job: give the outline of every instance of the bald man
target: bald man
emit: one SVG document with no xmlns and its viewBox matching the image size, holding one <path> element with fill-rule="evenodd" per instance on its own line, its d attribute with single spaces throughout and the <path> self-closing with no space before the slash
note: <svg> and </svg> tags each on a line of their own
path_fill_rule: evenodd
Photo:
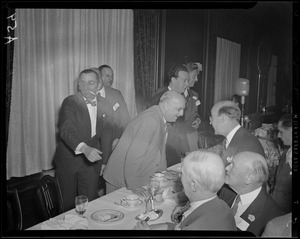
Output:
<svg viewBox="0 0 300 239">
<path fill-rule="evenodd" d="M 177 118 L 183 115 L 183 111 L 185 107 L 185 100 L 182 95 L 175 91 L 168 91 L 161 97 L 159 105 L 152 106 L 138 115 L 128 124 L 115 149 L 112 153 L 103 174 L 106 181 L 106 189 L 108 193 L 125 186 L 138 194 L 145 189 L 141 187 L 148 184 L 151 176 L 158 172 L 166 170 L 166 162 L 165 147 L 167 134 L 165 126 L 167 122 L 175 122 Z"/>
<path fill-rule="evenodd" d="M 216 135 L 222 135 L 227 138 L 225 138 L 223 143 L 224 147 L 222 155 L 222 158 L 225 166 L 230 163 L 234 155 L 240 152 L 247 151 L 254 152 L 264 156 L 264 150 L 261 144 L 257 138 L 252 134 L 245 130 L 239 123 L 241 115 L 241 111 L 237 104 L 231 101 L 222 101 L 217 103 L 212 107 L 211 112 L 210 123 L 213 127 Z"/>
<path fill-rule="evenodd" d="M 192 152 L 185 157 L 182 163 L 181 175 L 181 181 L 183 185 L 184 191 L 189 200 L 189 209 L 185 212 L 184 212 L 182 221 L 178 224 L 172 223 L 164 223 L 148 225 L 147 222 L 143 221 L 138 222 L 135 229 L 142 230 L 150 229 L 157 230 L 236 230 L 234 219 L 229 207 L 226 203 L 218 198 L 217 193 L 224 183 L 225 179 L 225 169 L 221 157 L 215 153 L 203 150 L 201 150 Z"/>
<path fill-rule="evenodd" d="M 239 153 L 234 156 L 230 164 L 226 168 L 226 175 L 225 184 L 218 194 L 221 200 L 222 199 L 235 211 L 234 216 L 237 228 L 242 231 L 249 231 L 260 237 L 268 221 L 283 214 L 279 207 L 266 191 L 266 182 L 268 178 L 268 166 L 265 158 L 259 154 L 253 152 L 245 151 Z"/>
</svg>

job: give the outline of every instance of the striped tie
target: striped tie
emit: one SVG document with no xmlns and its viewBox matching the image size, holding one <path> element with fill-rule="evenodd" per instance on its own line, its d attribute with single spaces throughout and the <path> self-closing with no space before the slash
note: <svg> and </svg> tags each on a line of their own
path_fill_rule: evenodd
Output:
<svg viewBox="0 0 300 239">
<path fill-rule="evenodd" d="M 233 214 L 234 217 L 236 213 L 238 208 L 238 204 L 241 200 L 239 195 L 237 194 L 235 201 L 231 209 L 231 210 Z"/>
</svg>

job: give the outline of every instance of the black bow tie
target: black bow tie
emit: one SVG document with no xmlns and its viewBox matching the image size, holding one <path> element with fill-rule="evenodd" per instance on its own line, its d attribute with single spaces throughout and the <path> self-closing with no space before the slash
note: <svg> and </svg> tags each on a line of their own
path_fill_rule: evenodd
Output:
<svg viewBox="0 0 300 239">
<path fill-rule="evenodd" d="M 91 104 L 94 108 L 97 104 L 96 103 L 96 100 L 91 101 L 87 101 L 86 99 L 86 104 Z"/>
</svg>

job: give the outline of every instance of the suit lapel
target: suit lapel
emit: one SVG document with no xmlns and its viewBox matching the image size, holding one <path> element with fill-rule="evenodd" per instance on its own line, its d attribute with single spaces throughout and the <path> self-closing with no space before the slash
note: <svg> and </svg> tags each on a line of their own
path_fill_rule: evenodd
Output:
<svg viewBox="0 0 300 239">
<path fill-rule="evenodd" d="M 82 94 L 80 93 L 78 93 L 74 96 L 76 96 L 77 101 L 80 106 L 80 108 L 83 110 L 80 110 L 80 113 L 82 113 L 85 123 L 84 123 L 89 131 L 90 135 L 91 133 L 91 122 L 89 113 L 86 102 L 85 101 L 83 98 Z"/>
<path fill-rule="evenodd" d="M 227 148 L 223 155 L 223 159 L 227 162 L 228 162 L 227 158 L 230 157 L 234 156 L 238 149 L 239 142 L 243 136 L 243 131 L 242 127 L 238 129 L 238 130 L 234 135 Z"/>
<path fill-rule="evenodd" d="M 180 227 L 181 229 L 186 226 L 190 225 L 192 223 L 197 220 L 204 215 L 209 212 L 219 204 L 219 199 L 220 198 L 216 197 L 215 198 L 201 205 L 197 208 L 190 214 L 181 222 Z"/>
<path fill-rule="evenodd" d="M 251 224 L 252 223 L 255 221 L 255 218 L 260 218 L 265 204 L 266 198 L 267 198 L 266 195 L 265 185 L 263 185 L 261 190 L 257 197 L 255 199 L 245 211 L 241 216 L 241 218 L 245 220 L 248 224 L 249 222 L 249 228 Z"/>
</svg>

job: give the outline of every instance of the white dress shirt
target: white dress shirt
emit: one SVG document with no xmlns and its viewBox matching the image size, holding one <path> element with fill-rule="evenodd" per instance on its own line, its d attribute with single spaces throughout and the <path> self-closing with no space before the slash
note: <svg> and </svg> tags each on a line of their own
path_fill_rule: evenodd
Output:
<svg viewBox="0 0 300 239">
<path fill-rule="evenodd" d="M 242 125 L 238 125 L 233 129 L 232 129 L 228 135 L 226 137 L 226 148 L 227 148 L 231 141 L 233 137 L 238 130 L 241 126 Z"/>
<path fill-rule="evenodd" d="M 249 224 L 247 223 L 240 217 L 246 210 L 255 199 L 261 191 L 262 187 L 260 187 L 255 190 L 251 192 L 246 194 L 240 195 L 240 201 L 238 204 L 238 208 L 235 216 L 234 217 L 237 226 L 240 230 L 244 231 L 248 228 Z"/>
</svg>

